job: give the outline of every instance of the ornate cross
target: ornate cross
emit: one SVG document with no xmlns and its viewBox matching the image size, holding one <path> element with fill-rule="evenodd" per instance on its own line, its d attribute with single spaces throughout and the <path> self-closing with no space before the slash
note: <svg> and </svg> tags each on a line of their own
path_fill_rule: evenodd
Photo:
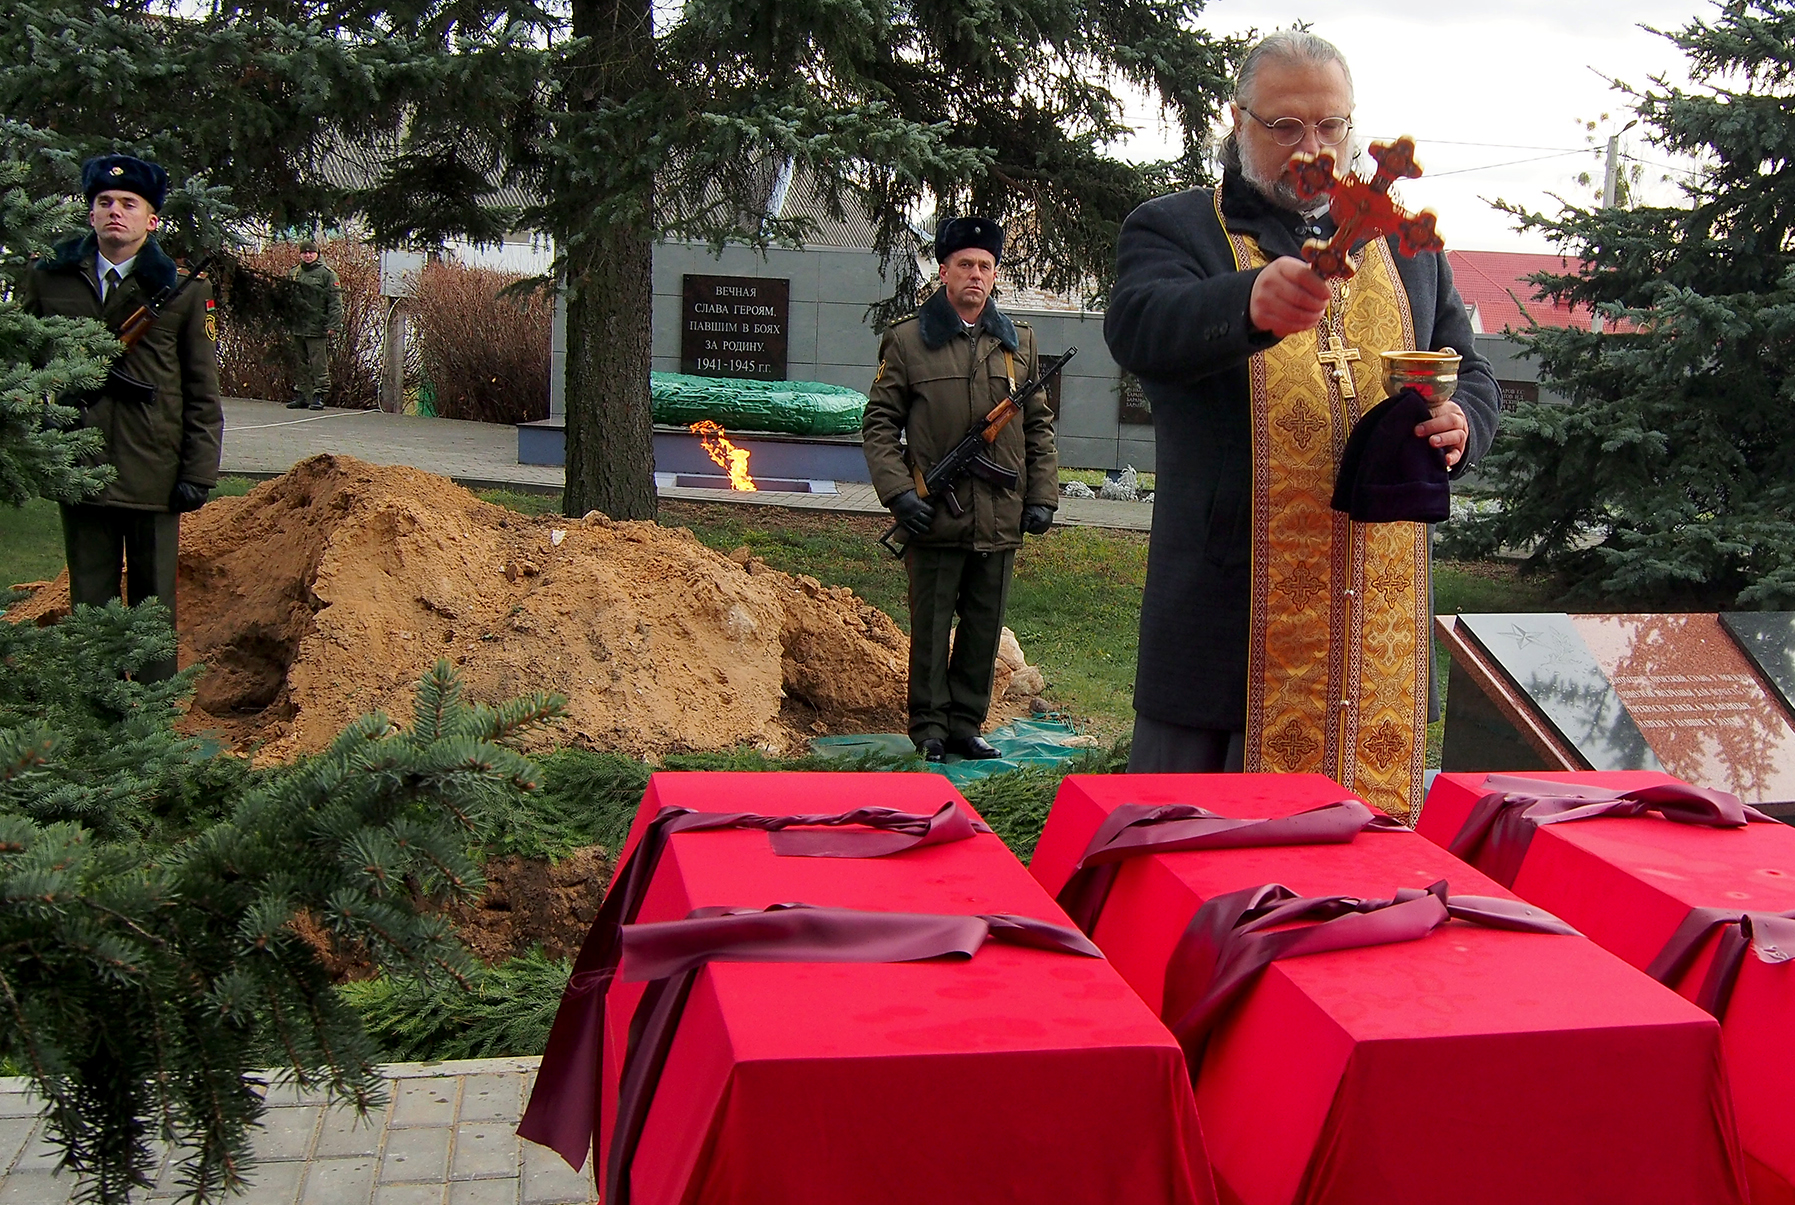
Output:
<svg viewBox="0 0 1795 1205">
<path fill-rule="evenodd" d="M 1303 256 L 1323 279 L 1350 277 L 1356 269 L 1347 256 L 1350 249 L 1372 238 L 1400 232 L 1399 250 L 1406 255 L 1443 250 L 1443 243 L 1435 229 L 1436 216 L 1427 209 L 1414 216 L 1394 204 L 1388 190 L 1397 179 L 1421 177 L 1423 171 L 1414 158 L 1414 141 L 1405 135 L 1391 144 L 1373 143 L 1368 150 L 1379 166 L 1369 182 L 1354 176 L 1338 177 L 1332 152 L 1325 149 L 1314 155 L 1300 154 L 1292 157 L 1295 190 L 1303 201 L 1327 194 L 1336 231 L 1330 240 L 1310 239 L 1303 248 Z"/>
<path fill-rule="evenodd" d="M 1358 362 L 1361 358 L 1359 350 L 1345 346 L 1339 335 L 1329 334 L 1326 350 L 1318 350 L 1318 357 L 1321 362 L 1330 366 L 1344 400 L 1353 400 L 1357 396 L 1351 372 L 1348 367 L 1349 362 Z"/>
</svg>

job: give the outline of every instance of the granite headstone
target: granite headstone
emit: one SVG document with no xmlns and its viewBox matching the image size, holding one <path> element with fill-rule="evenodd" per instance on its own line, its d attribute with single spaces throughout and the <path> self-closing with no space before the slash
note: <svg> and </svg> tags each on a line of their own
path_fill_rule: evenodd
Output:
<svg viewBox="0 0 1795 1205">
<path fill-rule="evenodd" d="M 1441 767 L 1448 770 L 1662 769 L 1696 785 L 1731 790 L 1750 803 L 1795 800 L 1795 709 L 1767 666 L 1787 666 L 1791 623 L 1763 615 L 1730 625 L 1731 616 L 1699 614 L 1536 615 L 1532 614 L 1464 615 L 1439 621 L 1440 635 L 1453 657 Z"/>
</svg>

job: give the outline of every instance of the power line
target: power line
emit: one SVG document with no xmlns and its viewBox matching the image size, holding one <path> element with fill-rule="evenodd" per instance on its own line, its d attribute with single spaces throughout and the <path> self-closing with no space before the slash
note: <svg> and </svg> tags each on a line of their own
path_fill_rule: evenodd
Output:
<svg viewBox="0 0 1795 1205">
<path fill-rule="evenodd" d="M 1424 179 L 1438 179 L 1443 177 L 1497 169 L 1512 166 L 1561 158 L 1571 155 L 1584 154 L 1583 150 L 1573 150 L 1534 157 L 1441 172 L 1430 172 L 1425 174 Z"/>
<path fill-rule="evenodd" d="M 1599 152 L 1599 147 L 1570 148 L 1525 144 L 1507 144 L 1428 138 L 1415 138 L 1418 148 L 1430 145 L 1443 145 L 1503 149 L 1546 151 L 1557 151 L 1567 153 L 1578 153 L 1582 151 Z M 1370 140 L 1390 142 L 1395 138 L 1391 136 L 1366 135 Z"/>
</svg>

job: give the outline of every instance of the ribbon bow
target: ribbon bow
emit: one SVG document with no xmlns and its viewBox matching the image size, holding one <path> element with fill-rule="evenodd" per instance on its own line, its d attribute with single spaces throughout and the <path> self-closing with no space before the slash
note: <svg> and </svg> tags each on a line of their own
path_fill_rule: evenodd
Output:
<svg viewBox="0 0 1795 1205">
<path fill-rule="evenodd" d="M 1390 899 L 1365 899 L 1348 896 L 1302 897 L 1280 884 L 1267 884 L 1213 897 L 1196 912 L 1168 962 L 1162 1016 L 1183 1048 L 1194 1085 L 1209 1035 L 1272 961 L 1301 955 L 1418 940 L 1452 918 L 1519 932 L 1574 935 L 1576 931 L 1549 913 L 1519 901 L 1480 896 L 1450 895 L 1445 879 L 1425 889 L 1401 889 Z M 1286 928 L 1307 920 L 1321 923 Z"/>
<path fill-rule="evenodd" d="M 990 828 L 969 818 L 950 800 L 931 815 L 873 806 L 835 814 L 764 815 L 752 813 L 709 813 L 664 806 L 650 823 L 635 851 L 620 869 L 584 941 L 556 1014 L 531 1097 L 516 1133 L 557 1151 L 576 1171 L 582 1167 L 597 1124 L 606 998 L 623 950 L 623 927 L 635 920 L 670 836 L 682 832 L 734 829 L 768 830 L 775 854 L 783 856 L 880 857 L 927 845 L 967 839 Z M 853 825 L 874 831 L 787 832 L 804 826 L 837 829 Z"/>
<path fill-rule="evenodd" d="M 1739 828 L 1753 822 L 1775 823 L 1774 819 L 1745 804 L 1734 794 L 1674 782 L 1621 791 L 1512 776 L 1490 775 L 1484 785 L 1490 790 L 1476 804 L 1447 849 L 1505 886 L 1513 886 L 1537 827 L 1607 817 L 1637 817 L 1651 814 L 1679 823 L 1718 828 Z"/>
<path fill-rule="evenodd" d="M 1287 817 L 1264 819 L 1233 819 L 1198 806 L 1125 804 L 1116 808 L 1097 829 L 1069 879 L 1059 892 L 1057 901 L 1084 933 L 1092 933 L 1124 860 L 1151 853 L 1351 842 L 1360 831 L 1407 831 L 1403 824 L 1353 798 L 1326 804 Z"/>
<path fill-rule="evenodd" d="M 685 920 L 624 926 L 622 934 L 625 981 L 651 981 L 632 1018 L 620 1086 L 617 1117 L 601 1197 L 609 1205 L 628 1205 L 631 1195 L 630 1167 L 697 971 L 708 962 L 826 962 L 893 963 L 945 957 L 970 959 L 987 940 L 1094 958 L 1103 955 L 1084 935 L 1066 927 L 1032 918 L 1003 914 L 971 915 L 903 914 L 793 904 L 776 904 L 764 910 L 709 907 L 697 909 Z"/>
</svg>

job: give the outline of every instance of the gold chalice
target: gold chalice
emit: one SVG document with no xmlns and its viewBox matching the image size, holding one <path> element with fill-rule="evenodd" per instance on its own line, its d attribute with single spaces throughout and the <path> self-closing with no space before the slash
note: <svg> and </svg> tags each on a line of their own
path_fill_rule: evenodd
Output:
<svg viewBox="0 0 1795 1205">
<path fill-rule="evenodd" d="M 1404 351 L 1379 353 L 1384 364 L 1383 381 L 1387 396 L 1392 397 L 1405 388 L 1413 388 L 1431 405 L 1449 400 L 1456 391 L 1461 356 L 1452 347 L 1437 351 Z"/>
</svg>

